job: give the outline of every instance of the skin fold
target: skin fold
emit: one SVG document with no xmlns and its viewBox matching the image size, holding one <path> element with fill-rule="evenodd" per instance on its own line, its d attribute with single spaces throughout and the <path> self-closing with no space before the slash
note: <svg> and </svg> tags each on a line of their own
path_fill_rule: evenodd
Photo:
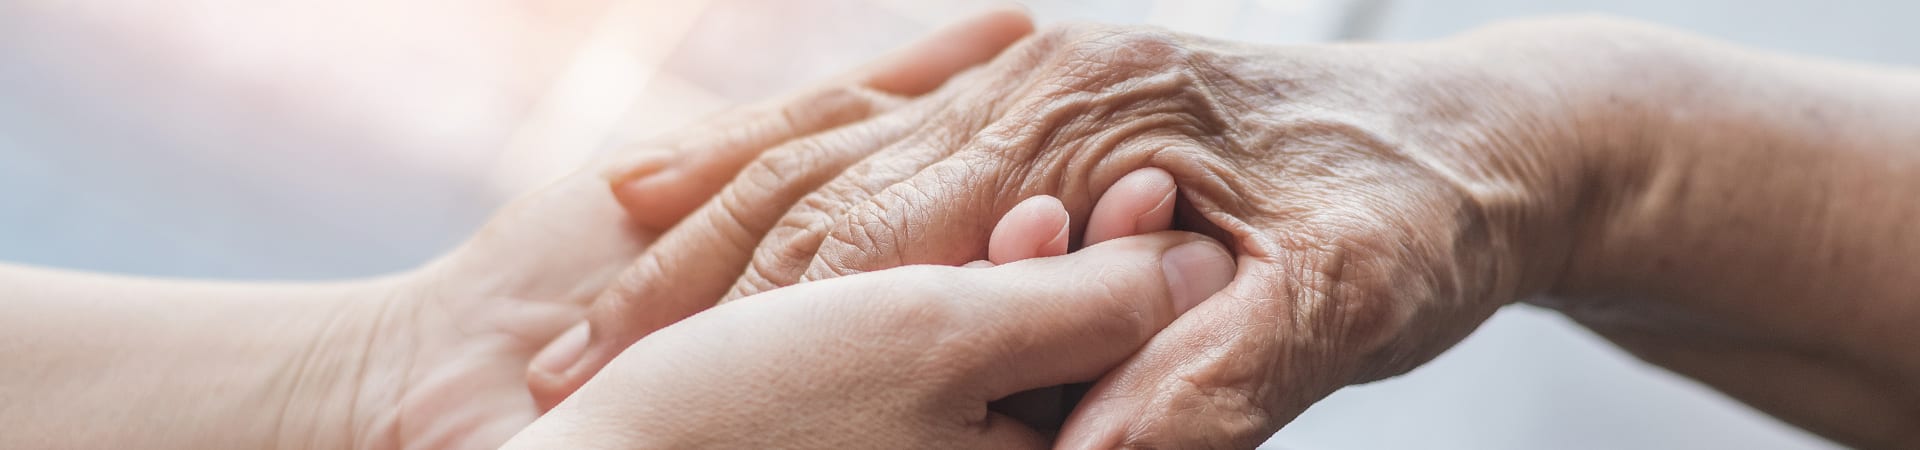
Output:
<svg viewBox="0 0 1920 450">
<path fill-rule="evenodd" d="M 562 397 L 635 341 L 669 323 L 622 313 L 662 302 L 697 308 L 797 284 L 919 264 L 956 265 L 992 257 L 993 220 L 1035 195 L 1057 197 L 1083 247 L 1100 198 L 1126 174 L 1145 168 L 1163 169 L 1180 186 L 1172 226 L 1213 236 L 1234 251 L 1239 271 L 1231 286 L 1176 320 L 1092 388 L 1060 432 L 1060 447 L 1252 448 L 1315 402 L 1341 387 L 1405 373 L 1455 344 L 1499 308 L 1522 300 L 1557 309 L 1648 361 L 1695 378 L 1777 417 L 1850 445 L 1887 449 L 1918 444 L 1920 353 L 1914 352 L 1920 308 L 1904 282 L 1920 271 L 1920 206 L 1905 193 L 1920 192 L 1920 131 L 1906 122 L 1920 114 L 1920 76 L 1909 70 L 1859 66 L 1765 53 L 1637 23 L 1590 17 L 1518 21 L 1432 42 L 1271 47 L 1210 40 L 1145 28 L 1071 24 L 1039 33 L 926 96 L 882 114 L 768 151 L 678 226 L 693 231 L 663 237 L 589 310 L 586 342 L 569 342 L 571 362 L 536 371 L 535 390 Z"/>
</svg>

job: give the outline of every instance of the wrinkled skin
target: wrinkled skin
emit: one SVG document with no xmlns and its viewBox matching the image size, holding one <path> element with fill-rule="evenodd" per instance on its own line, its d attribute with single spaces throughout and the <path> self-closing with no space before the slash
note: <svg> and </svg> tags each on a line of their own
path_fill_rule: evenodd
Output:
<svg viewBox="0 0 1920 450">
<path fill-rule="evenodd" d="M 1816 77 L 1741 78 L 1755 71 L 1789 71 L 1773 60 L 1633 24 L 1583 18 L 1509 25 L 1431 43 L 1273 47 L 1219 42 L 1144 28 L 1078 25 L 1043 31 L 937 92 L 902 108 L 769 151 L 641 258 L 588 312 L 591 333 L 578 361 L 533 383 L 537 396 L 558 400 L 634 341 L 671 322 L 632 319 L 652 304 L 698 308 L 784 286 L 914 264 L 954 265 L 983 258 L 993 219 L 1030 195 L 1057 195 L 1079 227 L 1114 180 L 1141 167 L 1164 168 L 1180 186 L 1177 227 L 1222 239 L 1238 257 L 1238 278 L 1223 291 L 1173 323 L 1129 361 L 1100 379 L 1061 431 L 1061 447 L 1253 447 L 1316 401 L 1342 387 L 1404 373 L 1456 343 L 1500 307 L 1535 297 L 1648 359 L 1693 376 L 1789 420 L 1850 442 L 1886 445 L 1915 438 L 1894 425 L 1919 416 L 1914 385 L 1886 382 L 1920 375 L 1920 357 L 1871 350 L 1920 337 L 1893 325 L 1916 315 L 1887 274 L 1916 270 L 1897 255 L 1920 255 L 1913 233 L 1893 233 L 1915 208 L 1883 195 L 1837 204 L 1827 184 L 1810 189 L 1789 161 L 1819 161 L 1836 179 L 1884 190 L 1912 189 L 1916 165 L 1878 160 L 1910 140 L 1885 118 L 1912 112 L 1911 102 L 1877 104 Z M 1871 259 L 1886 269 L 1810 276 L 1794 254 Z M 1827 67 L 1859 85 L 1913 97 L 1910 80 Z M 1860 304 L 1808 303 L 1809 281 L 1852 287 Z M 1787 104 L 1842 118 L 1809 129 Z M 1832 229 L 1797 228 L 1781 214 L 1820 219 Z M 1874 424 L 1848 419 L 1847 410 L 1876 411 Z M 1754 364 L 1773 369 L 1764 376 L 1731 376 Z M 1821 247 L 1768 247 L 1755 242 L 1814 242 Z M 1879 320 L 1880 326 L 1841 330 L 1852 320 Z"/>
<path fill-rule="evenodd" d="M 636 256 L 762 152 L 786 142 L 878 114 L 937 87 L 960 69 L 984 62 L 1032 29 L 1020 11 L 994 11 L 956 24 L 875 63 L 789 97 L 737 109 L 665 137 L 624 148 L 582 170 L 504 206 L 470 241 L 425 267 L 380 283 L 379 294 L 357 302 L 312 352 L 364 352 L 350 364 L 303 367 L 302 379 L 327 380 L 345 394 L 328 396 L 323 406 L 295 405 L 289 408 L 316 410 L 343 429 L 319 429 L 282 436 L 280 445 L 379 448 L 494 448 L 535 419 L 542 411 L 528 397 L 525 373 L 534 353 L 579 320 L 585 308 Z M 653 199 L 644 213 L 628 214 L 607 187 L 624 183 L 626 195 L 647 194 Z M 635 173 L 661 173 L 646 184 L 625 184 Z M 661 309 L 654 313 L 677 319 L 693 312 Z"/>
<path fill-rule="evenodd" d="M 1557 128 L 1530 110 L 1483 101 L 1525 85 L 1521 78 L 1505 85 L 1456 61 L 1481 56 L 1444 46 L 1269 48 L 1202 40 L 1148 29 L 1076 26 L 1040 34 L 926 101 L 765 155 L 679 229 L 714 231 L 665 240 L 643 257 L 616 298 L 696 302 L 745 296 L 786 285 L 912 264 L 958 264 L 980 259 L 992 218 L 1032 194 L 1058 195 L 1075 217 L 1087 217 L 1095 199 L 1122 174 L 1147 166 L 1166 169 L 1184 190 L 1182 227 L 1211 233 L 1229 243 L 1240 259 L 1240 279 L 1152 342 L 1136 359 L 1096 387 L 1076 422 L 1088 426 L 1120 416 L 1180 423 L 1139 423 L 1099 438 L 1108 443 L 1154 438 L 1130 433 L 1177 428 L 1233 446 L 1250 446 L 1334 388 L 1404 372 L 1459 340 L 1494 310 L 1547 281 L 1524 264 L 1559 256 L 1534 230 L 1566 220 L 1551 214 L 1563 199 L 1533 194 L 1556 163 L 1557 144 L 1577 137 L 1542 135 Z M 663 261 L 697 247 L 707 262 Z M 588 347 L 587 366 L 609 350 Z M 624 308 L 604 296 L 595 308 Z M 596 334 L 620 332 L 595 322 Z"/>
</svg>

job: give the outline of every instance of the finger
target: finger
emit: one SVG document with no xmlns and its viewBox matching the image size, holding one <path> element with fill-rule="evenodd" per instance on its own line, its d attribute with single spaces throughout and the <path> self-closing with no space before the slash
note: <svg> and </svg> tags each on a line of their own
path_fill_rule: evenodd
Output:
<svg viewBox="0 0 1920 450">
<path fill-rule="evenodd" d="M 888 146 L 845 170 L 843 175 L 823 185 L 793 205 L 760 242 L 750 259 L 751 263 L 722 298 L 723 303 L 799 282 L 802 275 L 847 205 L 860 203 L 876 192 L 919 171 L 921 167 L 945 155 L 945 150 L 930 135 L 952 132 L 943 129 L 953 124 L 927 123 L 907 137 Z M 927 104 L 929 114 L 916 117 L 936 117 L 931 113 L 947 107 Z M 965 260 L 984 259 L 984 252 L 976 252 Z M 873 248 L 875 255 L 883 249 Z"/>
<path fill-rule="evenodd" d="M 529 367 L 528 382 L 537 403 L 546 408 L 558 403 L 633 342 L 650 333 L 713 305 L 742 271 L 760 238 L 792 203 L 863 157 L 871 149 L 898 138 L 912 128 L 907 122 L 885 121 L 864 126 L 846 128 L 792 142 L 761 157 L 742 171 L 737 180 L 651 245 L 594 300 L 587 310 L 588 338 L 572 363 L 552 363 Z"/>
<path fill-rule="evenodd" d="M 992 59 L 1013 43 L 1031 33 L 1035 27 L 1025 8 L 1014 6 L 998 8 L 948 26 L 921 38 L 915 43 L 878 60 L 861 73 L 865 74 L 864 84 L 878 90 L 900 95 L 915 96 L 935 90 L 954 74 Z"/>
<path fill-rule="evenodd" d="M 628 345 L 648 333 L 711 305 L 742 271 L 758 241 L 793 203 L 872 151 L 896 140 L 918 125 L 911 120 L 894 120 L 837 130 L 781 146 L 781 150 L 756 157 L 754 152 L 719 152 L 707 163 L 692 163 L 687 171 L 654 173 L 637 182 L 616 185 L 626 206 L 636 216 L 655 207 L 675 212 L 687 206 L 681 202 L 706 201 L 705 206 L 652 247 L 588 310 L 588 341 L 573 364 L 529 368 L 528 380 L 537 402 L 547 407 L 557 403 Z M 915 78 L 900 73 L 943 79 L 960 69 L 981 62 L 1032 29 L 1023 12 L 996 11 L 936 33 L 940 41 L 915 44 L 855 78 L 878 89 L 900 89 L 899 81 Z M 748 159 L 755 161 L 734 179 L 740 180 L 721 189 L 714 172 L 727 174 Z M 647 182 L 691 186 L 696 195 L 673 191 L 649 192 Z M 778 115 L 795 131 L 796 117 L 808 116 L 789 112 Z M 716 190 L 721 192 L 710 201 L 705 194 Z M 672 177 L 695 177 L 694 184 Z M 921 67 L 941 66 L 943 70 L 928 70 Z M 547 369 L 565 365 L 558 373 Z"/>
<path fill-rule="evenodd" d="M 657 151 L 615 156 L 621 159 L 605 173 L 618 199 L 640 225 L 664 231 L 710 197 L 758 154 L 783 142 L 861 120 L 897 106 L 897 96 L 915 96 L 928 92 L 962 70 L 986 61 L 1033 30 L 1032 21 L 1022 9 L 997 9 L 950 25 L 821 87 L 778 101 L 746 109 L 674 134 L 663 141 L 678 143 L 669 151 Z"/>
<path fill-rule="evenodd" d="M 1337 197 L 1320 190 L 1262 194 L 1265 199 L 1283 204 L 1327 205 L 1310 215 L 1248 223 L 1223 213 L 1210 220 L 1231 239 L 1241 259 L 1239 276 L 1227 288 L 1156 335 L 1139 353 L 1098 382 L 1062 428 L 1060 449 L 1125 448 L 1254 447 L 1322 398 L 1347 385 L 1405 373 L 1461 340 L 1503 303 L 1486 298 L 1508 298 L 1504 286 L 1479 284 L 1473 278 L 1492 272 L 1488 254 L 1461 250 L 1484 244 L 1486 237 L 1473 235 L 1474 219 L 1449 219 L 1452 209 L 1384 209 L 1371 197 Z M 1367 181 L 1370 186 L 1396 182 L 1390 178 Z M 1387 204 L 1434 204 L 1425 199 L 1404 203 Z M 1204 181 L 1195 180 L 1193 189 L 1206 189 Z M 1416 194 L 1438 190 L 1410 190 Z"/>
<path fill-rule="evenodd" d="M 1173 323 L 1129 361 L 1114 369 L 1093 386 L 1062 427 L 1057 449 L 1104 449 L 1137 445 L 1216 448 L 1252 448 L 1297 414 L 1282 398 L 1316 397 L 1308 380 L 1275 380 L 1275 374 L 1287 371 L 1278 365 L 1284 352 L 1269 344 L 1284 341 L 1280 324 L 1271 311 L 1256 310 L 1250 306 L 1270 303 L 1259 301 L 1237 301 L 1251 292 L 1268 292 L 1277 287 L 1263 281 L 1237 281 L 1217 295 L 1226 299 L 1208 300 L 1189 313 L 1190 319 Z M 1260 263 L 1246 263 L 1244 273 L 1276 273 L 1277 268 Z M 1167 408 L 1179 408 L 1180 414 L 1166 414 Z"/>
<path fill-rule="evenodd" d="M 1061 256 L 1067 253 L 1070 218 L 1063 204 L 1056 198 L 1049 196 L 1038 196 L 1027 199 L 1008 212 L 995 227 L 988 245 L 989 262 L 986 267 L 1039 257 Z M 1061 391 L 1057 386 L 1021 392 L 995 402 L 988 407 L 1030 427 L 1055 430 L 1066 412 Z"/>
<path fill-rule="evenodd" d="M 1172 224 L 1177 189 L 1171 175 L 1162 169 L 1146 168 L 1127 174 L 1101 195 L 1089 217 L 1085 241 L 1090 245 L 1120 237 L 1165 230 Z M 1078 401 L 1092 387 L 1091 383 L 1068 385 L 1076 389 L 1071 395 L 1057 386 L 1021 392 L 990 404 L 990 410 L 1004 414 L 1039 431 L 1057 433 Z M 1008 213 L 995 228 L 991 246 L 1005 245 L 1003 235 L 1009 228 L 1009 222 L 1031 219 L 1034 210 L 1039 196 L 1024 202 Z M 1065 207 L 1059 207 L 1059 214 L 1065 215 Z"/>
<path fill-rule="evenodd" d="M 995 227 L 988 243 L 989 266 L 1034 258 L 1065 255 L 1068 251 L 1070 227 L 1069 213 L 1059 200 L 1051 196 L 1036 196 L 1023 201 L 1007 213 Z M 1056 386 L 1021 392 L 996 401 L 989 405 L 990 411 L 998 412 L 1037 430 L 1056 431 L 1063 422 L 1068 407 L 1064 390 Z"/>
<path fill-rule="evenodd" d="M 1103 178 L 1098 174 L 1070 175 L 1054 183 L 995 182 L 1019 176 L 1009 174 L 1022 166 L 998 161 L 983 161 L 967 152 L 936 162 L 906 179 L 883 188 L 825 221 L 815 246 L 807 248 L 810 259 L 793 279 L 794 284 L 913 264 L 950 265 L 983 257 L 981 244 L 990 241 L 994 225 L 991 213 L 1010 209 L 1002 199 L 1056 193 L 1070 216 L 1087 217 L 1101 188 L 1098 179 L 1117 180 L 1125 173 L 1109 169 L 1093 169 L 1112 173 Z"/>
<path fill-rule="evenodd" d="M 1146 168 L 1135 171 L 1124 176 L 1104 192 L 1089 216 L 1084 241 L 1087 246 L 1121 237 L 1170 229 L 1175 209 L 1177 189 L 1172 175 L 1160 168 Z"/>
<path fill-rule="evenodd" d="M 959 322 L 970 337 L 953 341 L 967 343 L 968 353 L 953 355 L 955 364 L 972 369 L 983 402 L 1031 389 L 1092 380 L 1119 364 L 1168 323 L 1227 284 L 1234 272 L 1234 262 L 1221 245 L 1205 237 L 1189 233 L 1168 232 L 1117 240 L 1064 256 L 1028 260 L 965 273 L 960 285 L 997 301 L 970 303 L 968 319 Z"/>
<path fill-rule="evenodd" d="M 843 218 L 859 211 L 859 207 L 897 184 L 935 169 L 931 166 L 975 148 L 972 164 L 1005 164 L 976 149 L 1040 144 L 1004 140 L 1031 122 L 1007 123 L 998 119 L 1019 105 L 1007 96 L 992 93 L 1014 93 L 1027 88 L 1032 79 L 1025 75 L 1049 54 L 1048 48 L 1038 44 L 1017 46 L 985 68 L 992 76 L 955 79 L 967 85 L 954 89 L 974 95 L 942 97 L 948 103 L 913 136 L 875 154 L 848 171 L 859 176 L 844 176 L 826 185 L 797 204 L 762 243 L 751 265 L 721 302 L 729 301 L 805 281 L 824 278 L 815 272 L 816 256 L 839 246 L 832 237 L 843 225 Z M 993 223 L 976 214 L 956 223 L 965 226 L 966 234 L 953 234 L 952 244 L 940 246 L 942 252 L 964 247 L 962 259 L 924 259 L 875 247 L 863 249 L 864 255 L 884 263 L 867 269 L 894 267 L 909 261 L 948 265 L 986 257 L 984 243 Z M 988 204 L 970 203 L 996 215 L 1012 204 L 999 204 L 1000 195 Z M 955 193 L 951 202 L 980 195 Z M 939 236 L 955 227 L 942 224 Z M 999 130 L 986 130 L 986 126 L 1001 126 Z"/>
<path fill-rule="evenodd" d="M 979 125 L 964 145 L 904 178 L 886 185 L 864 187 L 870 194 L 852 201 L 835 203 L 841 209 L 829 212 L 829 219 L 810 228 L 812 248 L 787 253 L 813 255 L 797 275 L 787 275 L 791 282 L 812 281 L 912 264 L 952 265 L 982 257 L 980 244 L 989 239 L 996 214 L 1013 206 L 1009 200 L 1046 193 L 1060 199 L 1072 217 L 1087 217 L 1098 198 L 1128 173 L 1148 165 L 1149 159 L 1167 147 L 1164 142 L 1142 141 L 1087 152 L 1055 148 L 1060 154 L 1036 156 L 1033 149 L 1059 147 L 1044 134 L 1032 132 L 1033 123 L 1051 120 L 1045 109 L 1021 103 Z"/>
<path fill-rule="evenodd" d="M 994 228 L 988 244 L 988 261 L 998 265 L 1032 258 L 1063 255 L 1067 253 L 1070 228 L 1070 218 L 1064 205 L 1056 198 L 1042 195 L 1030 198 L 1021 202 L 1008 212 Z"/>
<path fill-rule="evenodd" d="M 645 148 L 657 149 L 614 156 L 627 159 L 609 165 L 604 175 L 612 192 L 636 225 L 655 231 L 667 230 L 715 194 L 747 164 L 762 153 L 787 142 L 872 116 L 898 101 L 883 94 L 857 86 L 835 85 L 809 92 L 779 104 L 752 107 L 729 114 L 660 139 L 673 144 L 643 144 Z"/>
<path fill-rule="evenodd" d="M 1318 401 L 1343 386 L 1401 372 L 1432 356 L 1397 353 L 1389 358 L 1404 366 L 1397 371 L 1372 375 L 1362 362 L 1386 347 L 1405 316 L 1392 307 L 1368 306 L 1362 288 L 1337 278 L 1365 279 L 1375 275 L 1347 265 L 1349 256 L 1318 250 L 1296 250 L 1275 255 L 1242 257 L 1240 274 L 1230 285 L 1155 336 L 1134 357 L 1105 375 L 1086 395 L 1061 429 L 1059 449 L 1204 447 L 1209 448 L 1252 448 Z M 1390 301 L 1403 302 L 1420 296 L 1406 292 Z M 1422 285 L 1412 277 L 1395 281 L 1400 285 Z M 1428 337 L 1435 341 L 1458 338 Z"/>
</svg>

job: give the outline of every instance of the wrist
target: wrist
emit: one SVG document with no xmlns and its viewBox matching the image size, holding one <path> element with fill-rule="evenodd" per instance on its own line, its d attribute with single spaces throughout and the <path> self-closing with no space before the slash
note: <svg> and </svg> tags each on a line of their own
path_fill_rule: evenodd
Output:
<svg viewBox="0 0 1920 450">
<path fill-rule="evenodd" d="M 289 379 L 279 383 L 282 405 L 273 447 L 336 448 L 375 448 L 388 441 L 395 429 L 399 398 L 404 392 L 404 355 L 397 355 L 403 346 L 394 345 L 396 323 L 408 310 L 405 293 L 413 284 L 410 276 L 357 281 L 331 286 L 314 295 L 320 298 L 309 301 L 305 319 L 321 325 L 302 335 L 297 347 L 283 348 L 278 361 Z"/>
<path fill-rule="evenodd" d="M 1519 298 L 1561 293 L 1565 286 L 1583 283 L 1605 267 L 1579 263 L 1595 247 L 1611 241 L 1614 226 L 1622 217 L 1643 213 L 1645 187 L 1669 162 L 1660 143 L 1669 138 L 1674 102 L 1694 88 L 1701 75 L 1682 55 L 1690 43 L 1679 35 L 1637 23 L 1606 18 L 1584 17 L 1529 20 L 1495 25 L 1442 42 L 1453 51 L 1443 56 L 1450 68 L 1475 82 L 1458 89 L 1483 105 L 1482 124 L 1449 128 L 1470 131 L 1465 138 L 1454 135 L 1455 145 L 1491 149 L 1474 153 L 1475 172 L 1495 174 L 1467 190 L 1487 212 L 1493 225 L 1509 242 L 1510 254 L 1501 256 L 1516 265 Z"/>
<path fill-rule="evenodd" d="M 323 411 L 307 398 L 323 398 L 342 385 L 323 365 L 340 366 L 320 356 L 329 331 L 349 322 L 339 298 L 358 288 L 343 284 L 291 285 L 193 282 L 112 276 L 27 268 L 0 268 L 0 283 L 18 287 L 6 302 L 20 320 L 0 320 L 0 340 L 21 345 L 0 347 L 13 370 L 0 370 L 0 385 L 32 388 L 5 392 L 10 407 L 0 409 L 0 420 L 23 431 L 0 437 L 0 447 L 254 448 L 305 444 L 294 439 L 331 426 L 317 419 Z"/>
<path fill-rule="evenodd" d="M 1503 301 L 1512 301 L 1547 292 L 1566 276 L 1564 268 L 1585 230 L 1610 212 L 1601 204 L 1618 197 L 1623 175 L 1637 174 L 1648 163 L 1641 148 L 1632 146 L 1644 141 L 1647 99 L 1656 95 L 1621 66 L 1632 66 L 1631 60 L 1652 58 L 1648 51 L 1636 55 L 1623 27 L 1602 20 L 1528 20 L 1498 25 L 1436 42 L 1394 45 L 1385 59 L 1411 62 L 1402 81 L 1383 94 L 1383 103 L 1415 99 L 1413 111 L 1395 110 L 1383 114 L 1417 160 L 1446 177 L 1448 187 L 1465 197 L 1466 209 L 1492 240 L 1479 254 L 1465 256 L 1494 266 L 1501 286 L 1492 292 Z"/>
</svg>

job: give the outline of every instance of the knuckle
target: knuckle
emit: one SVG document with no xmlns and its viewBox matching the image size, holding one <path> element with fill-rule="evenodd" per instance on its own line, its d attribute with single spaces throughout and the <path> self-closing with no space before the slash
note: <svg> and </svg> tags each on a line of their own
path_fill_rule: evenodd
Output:
<svg viewBox="0 0 1920 450">
<path fill-rule="evenodd" d="M 911 187 L 911 183 L 901 183 L 883 190 L 861 206 L 847 212 L 842 221 L 833 228 L 826 238 L 838 248 L 857 251 L 859 255 L 868 256 L 889 255 L 896 256 L 890 260 L 895 267 L 905 260 L 901 253 L 902 245 L 910 239 L 910 221 L 906 218 L 912 215 L 914 206 L 928 200 L 919 190 Z M 843 261 L 828 259 L 828 263 L 861 261 L 864 259 L 850 259 Z M 823 256 L 839 256 L 857 252 L 829 254 Z M 867 266 L 872 267 L 878 262 L 869 262 Z"/>
<path fill-rule="evenodd" d="M 900 266 L 901 256 L 892 252 L 875 250 L 874 239 L 860 231 L 843 231 L 856 228 L 838 227 L 835 232 L 826 235 L 818 251 L 813 255 L 798 282 L 807 282 L 842 277 L 863 273 L 871 269 Z M 879 258 L 893 258 L 890 263 L 875 260 Z"/>
<path fill-rule="evenodd" d="M 1161 29 L 1146 27 L 1126 27 L 1083 33 L 1077 38 L 1064 45 L 1060 57 L 1054 60 L 1059 74 L 1069 79 L 1083 80 L 1089 84 L 1079 86 L 1086 91 L 1099 91 L 1091 87 L 1108 86 L 1149 73 L 1166 72 L 1183 66 L 1191 59 L 1192 53 L 1181 36 Z"/>
<path fill-rule="evenodd" d="M 981 141 L 1003 144 L 997 153 L 1037 170 L 1086 170 L 1111 157 L 1137 158 L 1163 145 L 1140 140 L 1159 137 L 1216 135 L 1222 124 L 1219 101 L 1202 70 L 1197 69 L 1196 54 L 1183 36 L 1160 29 L 1141 27 L 1104 27 L 1072 30 L 1071 36 L 1054 38 L 1061 41 L 1055 54 L 1044 60 L 1035 72 L 1036 81 L 1011 113 L 1020 119 L 1007 121 L 985 130 L 994 138 Z"/>
<path fill-rule="evenodd" d="M 633 265 L 616 277 L 609 291 L 616 293 L 621 302 L 631 302 L 636 298 L 644 297 L 649 290 L 657 286 L 661 278 L 666 272 L 662 256 L 654 252 L 645 252 L 637 259 Z"/>
<path fill-rule="evenodd" d="M 883 105 L 889 103 L 888 95 L 857 83 L 837 83 L 829 87 L 823 88 L 779 106 L 779 113 L 788 126 L 796 130 L 810 130 L 826 128 L 851 122 L 873 114 Z"/>
<path fill-rule="evenodd" d="M 761 214 L 757 201 L 741 191 L 730 187 L 715 199 L 715 203 L 705 216 L 705 227 L 693 227 L 715 237 L 708 243 L 721 246 L 713 249 L 737 254 L 744 254 L 752 249 L 753 244 L 759 240 L 754 230 L 758 228 L 758 214 Z"/>
<path fill-rule="evenodd" d="M 603 295 L 590 304 L 586 318 L 592 323 L 596 333 L 620 333 L 626 328 L 627 318 L 635 316 L 637 312 L 646 308 L 644 299 L 653 297 L 652 293 L 661 287 L 661 281 L 666 273 L 662 256 L 648 251 L 638 258 L 633 265 L 616 276 Z"/>
<path fill-rule="evenodd" d="M 737 180 L 753 187 L 756 192 L 776 192 L 786 185 L 788 177 L 792 174 L 801 173 L 806 169 L 810 160 L 811 149 L 818 145 L 813 139 L 803 139 L 762 154 L 756 158 L 743 169 Z"/>
<path fill-rule="evenodd" d="M 822 221 L 806 219 L 813 214 L 791 213 L 775 227 L 754 251 L 754 256 L 734 291 L 727 298 L 736 298 L 794 284 L 800 281 L 801 273 L 813 259 L 819 248 L 825 233 L 819 228 Z"/>
<path fill-rule="evenodd" d="M 755 251 L 755 262 L 757 267 L 766 272 L 791 273 L 802 267 L 816 255 L 825 234 L 823 227 L 824 221 L 809 221 L 804 224 L 783 224 L 777 227 L 769 234 L 769 238 Z"/>
</svg>

